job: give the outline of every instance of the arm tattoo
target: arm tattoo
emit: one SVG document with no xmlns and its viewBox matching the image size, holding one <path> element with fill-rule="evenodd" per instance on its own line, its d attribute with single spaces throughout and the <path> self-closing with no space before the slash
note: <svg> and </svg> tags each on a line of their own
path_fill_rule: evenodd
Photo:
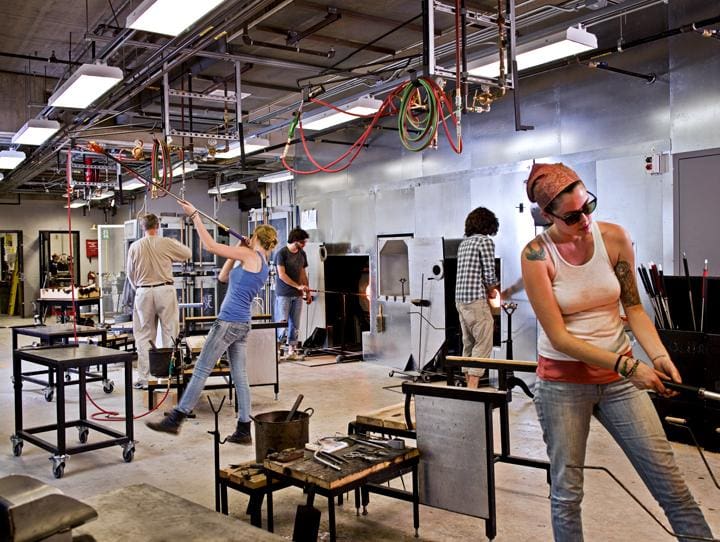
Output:
<svg viewBox="0 0 720 542">
<path fill-rule="evenodd" d="M 525 258 L 530 261 L 544 261 L 546 258 L 545 250 L 542 244 L 538 244 L 536 249 L 530 242 L 526 247 L 524 253 Z"/>
<path fill-rule="evenodd" d="M 634 275 L 627 261 L 619 260 L 614 268 L 615 274 L 619 281 L 621 290 L 620 297 L 623 306 L 628 307 L 640 304 L 640 299 Z"/>
</svg>

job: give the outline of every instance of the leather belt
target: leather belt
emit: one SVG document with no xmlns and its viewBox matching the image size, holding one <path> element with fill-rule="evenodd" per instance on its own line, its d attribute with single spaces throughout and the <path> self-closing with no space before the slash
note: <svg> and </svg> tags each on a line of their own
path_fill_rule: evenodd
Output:
<svg viewBox="0 0 720 542">
<path fill-rule="evenodd" d="M 156 287 L 169 285 L 173 285 L 173 282 L 167 282 L 163 283 L 156 284 L 150 285 L 139 285 L 138 288 L 152 288 Z"/>
</svg>

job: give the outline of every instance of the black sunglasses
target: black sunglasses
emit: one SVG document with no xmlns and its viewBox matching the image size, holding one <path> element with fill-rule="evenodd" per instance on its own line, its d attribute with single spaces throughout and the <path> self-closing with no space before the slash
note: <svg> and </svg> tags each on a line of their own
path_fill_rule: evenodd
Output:
<svg viewBox="0 0 720 542">
<path fill-rule="evenodd" d="M 588 191 L 589 197 L 580 210 L 573 211 L 562 216 L 559 216 L 547 210 L 545 211 L 550 215 L 563 221 L 567 225 L 573 225 L 577 223 L 581 220 L 583 215 L 589 215 L 593 213 L 597 206 L 597 199 L 595 195 Z"/>
</svg>

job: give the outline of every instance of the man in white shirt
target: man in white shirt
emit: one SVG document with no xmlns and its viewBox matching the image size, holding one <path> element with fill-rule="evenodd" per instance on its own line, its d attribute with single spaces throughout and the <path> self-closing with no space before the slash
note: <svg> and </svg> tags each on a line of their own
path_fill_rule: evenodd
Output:
<svg viewBox="0 0 720 542">
<path fill-rule="evenodd" d="M 172 263 L 188 260 L 192 255 L 191 249 L 174 239 L 158 236 L 159 220 L 155 214 L 146 214 L 140 219 L 145 233 L 144 237 L 132 243 L 128 251 L 126 271 L 128 279 L 136 291 L 133 309 L 133 330 L 138 357 L 138 378 L 133 386 L 137 389 L 146 389 L 149 376 L 149 362 L 148 351 L 150 344 L 156 338 L 158 320 L 161 326 L 163 347 L 170 345 L 179 332 L 179 310 L 175 288 L 173 284 Z"/>
</svg>

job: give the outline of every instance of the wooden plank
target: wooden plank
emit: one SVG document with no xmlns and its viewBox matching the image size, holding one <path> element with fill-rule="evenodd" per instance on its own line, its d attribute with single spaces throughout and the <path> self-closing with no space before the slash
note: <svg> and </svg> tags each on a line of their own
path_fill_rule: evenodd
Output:
<svg viewBox="0 0 720 542">
<path fill-rule="evenodd" d="M 407 424 L 405 418 L 404 402 L 399 404 L 391 405 L 369 413 L 356 415 L 356 422 L 360 424 L 376 426 L 380 428 L 390 428 L 394 429 L 407 430 Z M 410 413 L 413 426 L 415 426 L 415 416 L 414 401 L 411 401 Z"/>
<path fill-rule="evenodd" d="M 513 360 L 463 356 L 447 356 L 445 360 L 450 361 L 462 362 L 464 366 L 469 367 L 474 366 L 495 369 L 501 369 L 505 368 L 511 370 L 519 370 L 529 372 L 535 371 L 537 367 L 537 361 Z"/>
<path fill-rule="evenodd" d="M 419 451 L 415 448 L 407 448 L 403 450 L 395 450 L 387 449 L 388 456 L 378 458 L 377 462 L 369 463 L 361 459 L 348 459 L 349 463 L 337 471 L 314 460 L 311 452 L 306 452 L 305 457 L 290 463 L 284 464 L 265 459 L 264 465 L 266 469 L 292 478 L 302 483 L 312 484 L 322 489 L 331 490 L 337 489 L 373 474 L 382 472 L 395 464 L 402 463 L 419 455 Z M 356 450 L 357 445 L 346 449 L 341 455 Z"/>
</svg>

